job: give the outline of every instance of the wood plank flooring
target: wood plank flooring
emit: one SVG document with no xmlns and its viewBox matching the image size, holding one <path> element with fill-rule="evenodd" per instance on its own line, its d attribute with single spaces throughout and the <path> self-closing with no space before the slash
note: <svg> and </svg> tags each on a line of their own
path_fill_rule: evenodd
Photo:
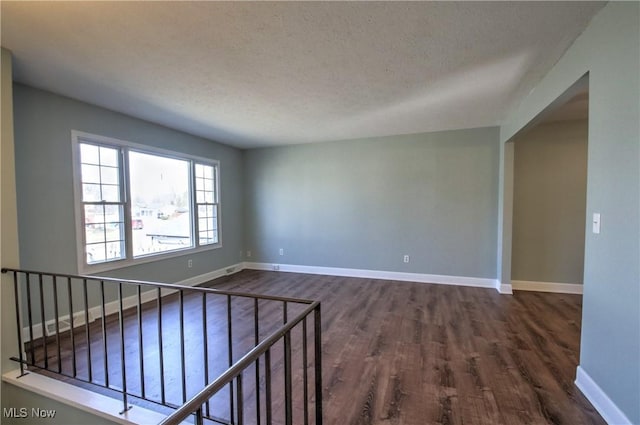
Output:
<svg viewBox="0 0 640 425">
<path fill-rule="evenodd" d="M 254 293 L 316 299 L 322 302 L 324 424 L 403 424 L 412 425 L 435 424 L 605 424 L 602 419 L 573 383 L 579 355 L 581 296 L 518 291 L 514 296 L 504 296 L 491 289 L 246 270 L 237 274 L 210 282 L 211 287 Z M 144 369 L 146 386 L 157 392 L 158 370 Z M 246 343 L 249 337 L 240 320 L 234 317 L 235 334 Z M 180 387 L 172 377 L 171 396 L 180 399 Z M 281 395 L 274 392 L 274 406 L 283 404 Z M 119 354 L 116 346 L 112 357 L 115 365 Z M 198 345 L 197 336 L 193 336 L 190 344 Z M 145 321 L 154 321 L 152 313 Z M 203 373 L 195 367 L 193 374 Z M 280 383 L 274 381 L 274 391 Z M 189 388 L 189 395 L 197 389 Z"/>
<path fill-rule="evenodd" d="M 581 296 L 520 292 L 507 297 L 487 289 L 317 276 L 248 271 L 216 287 L 263 293 L 308 297 L 321 300 L 323 309 L 324 405 L 326 424 L 599 424 L 605 423 L 573 384 L 579 353 Z"/>
</svg>

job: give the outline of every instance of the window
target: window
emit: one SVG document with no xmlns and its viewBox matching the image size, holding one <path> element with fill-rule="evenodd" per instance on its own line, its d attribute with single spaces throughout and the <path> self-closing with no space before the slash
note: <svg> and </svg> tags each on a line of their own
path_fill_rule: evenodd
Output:
<svg viewBox="0 0 640 425">
<path fill-rule="evenodd" d="M 86 144 L 80 144 L 82 187 L 82 193 L 85 241 L 87 260 L 87 264 L 122 259 L 125 253 L 124 234 L 124 206 L 120 173 L 121 167 L 118 149 L 101 146 Z"/>
<path fill-rule="evenodd" d="M 217 223 L 218 209 L 215 199 L 216 176 L 214 167 L 202 164 L 195 164 L 196 192 L 196 204 L 199 227 L 198 235 L 200 244 L 204 244 L 217 243 L 218 239 Z"/>
<path fill-rule="evenodd" d="M 159 258 L 184 254 L 184 250 L 200 250 L 220 247 L 219 223 L 218 162 L 212 160 L 145 147 L 126 142 L 73 131 L 73 135 L 78 241 L 79 271 L 94 272 L 154 260 Z"/>
<path fill-rule="evenodd" d="M 190 192 L 190 161 L 134 151 L 128 151 L 129 177 L 132 205 L 131 205 L 133 253 L 134 258 L 145 255 L 193 246 Z M 141 211 L 151 211 L 151 215 L 143 216 Z"/>
</svg>

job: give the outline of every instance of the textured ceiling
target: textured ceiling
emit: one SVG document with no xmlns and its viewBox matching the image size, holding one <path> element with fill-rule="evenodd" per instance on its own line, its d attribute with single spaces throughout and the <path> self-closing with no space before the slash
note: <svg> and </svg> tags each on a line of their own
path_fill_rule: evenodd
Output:
<svg viewBox="0 0 640 425">
<path fill-rule="evenodd" d="M 2 2 L 2 45 L 13 52 L 15 80 L 238 147 L 250 147 L 335 140 L 497 125 L 514 105 L 535 86 L 605 3 L 598 2 L 160 2 Z"/>
</svg>

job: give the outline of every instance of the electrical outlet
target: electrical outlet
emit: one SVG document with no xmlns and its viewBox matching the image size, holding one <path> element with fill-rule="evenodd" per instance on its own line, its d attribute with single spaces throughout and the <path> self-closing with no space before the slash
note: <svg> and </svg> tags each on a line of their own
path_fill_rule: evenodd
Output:
<svg viewBox="0 0 640 425">
<path fill-rule="evenodd" d="M 403 260 L 404 263 L 409 263 L 410 261 L 410 256 L 408 255 L 404 255 Z"/>
<path fill-rule="evenodd" d="M 246 253 L 246 257 L 249 258 L 251 258 L 252 254 L 250 250 L 249 249 Z"/>
<path fill-rule="evenodd" d="M 188 268 L 192 268 L 193 262 L 192 264 L 192 259 L 188 259 Z"/>
<path fill-rule="evenodd" d="M 284 250 L 285 249 L 281 248 L 279 250 L 279 255 L 282 256 L 284 255 Z"/>
</svg>

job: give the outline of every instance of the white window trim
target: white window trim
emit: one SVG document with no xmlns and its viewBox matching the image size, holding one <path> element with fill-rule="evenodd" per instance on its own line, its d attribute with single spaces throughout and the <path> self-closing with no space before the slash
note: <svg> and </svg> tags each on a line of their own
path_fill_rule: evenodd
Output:
<svg viewBox="0 0 640 425">
<path fill-rule="evenodd" d="M 77 269 L 79 274 L 91 274 L 178 257 L 215 249 L 222 248 L 222 213 L 221 209 L 222 201 L 220 189 L 220 180 L 221 170 L 219 161 L 193 155 L 168 150 L 76 130 L 72 130 L 72 161 L 76 242 Z M 178 249 L 160 253 L 93 264 L 86 264 L 84 227 L 82 221 L 82 195 L 79 147 L 83 140 L 96 143 L 132 149 L 140 152 L 165 156 L 183 160 L 196 161 L 203 164 L 215 166 L 217 172 L 216 187 L 218 210 L 218 243 Z M 131 255 L 131 229 L 125 225 L 125 248 L 127 256 Z M 194 198 L 191 202 L 192 224 L 192 232 L 195 244 L 199 235 L 195 231 L 195 220 L 197 219 L 193 210 Z M 126 199 L 124 211 L 126 225 L 131 223 L 131 213 L 129 199 Z M 127 194 L 129 190 L 128 169 L 123 164 L 124 182 Z M 191 192 L 194 192 L 194 188 L 193 163 L 191 163 L 190 184 Z M 195 193 L 190 194 L 194 197 Z"/>
</svg>

